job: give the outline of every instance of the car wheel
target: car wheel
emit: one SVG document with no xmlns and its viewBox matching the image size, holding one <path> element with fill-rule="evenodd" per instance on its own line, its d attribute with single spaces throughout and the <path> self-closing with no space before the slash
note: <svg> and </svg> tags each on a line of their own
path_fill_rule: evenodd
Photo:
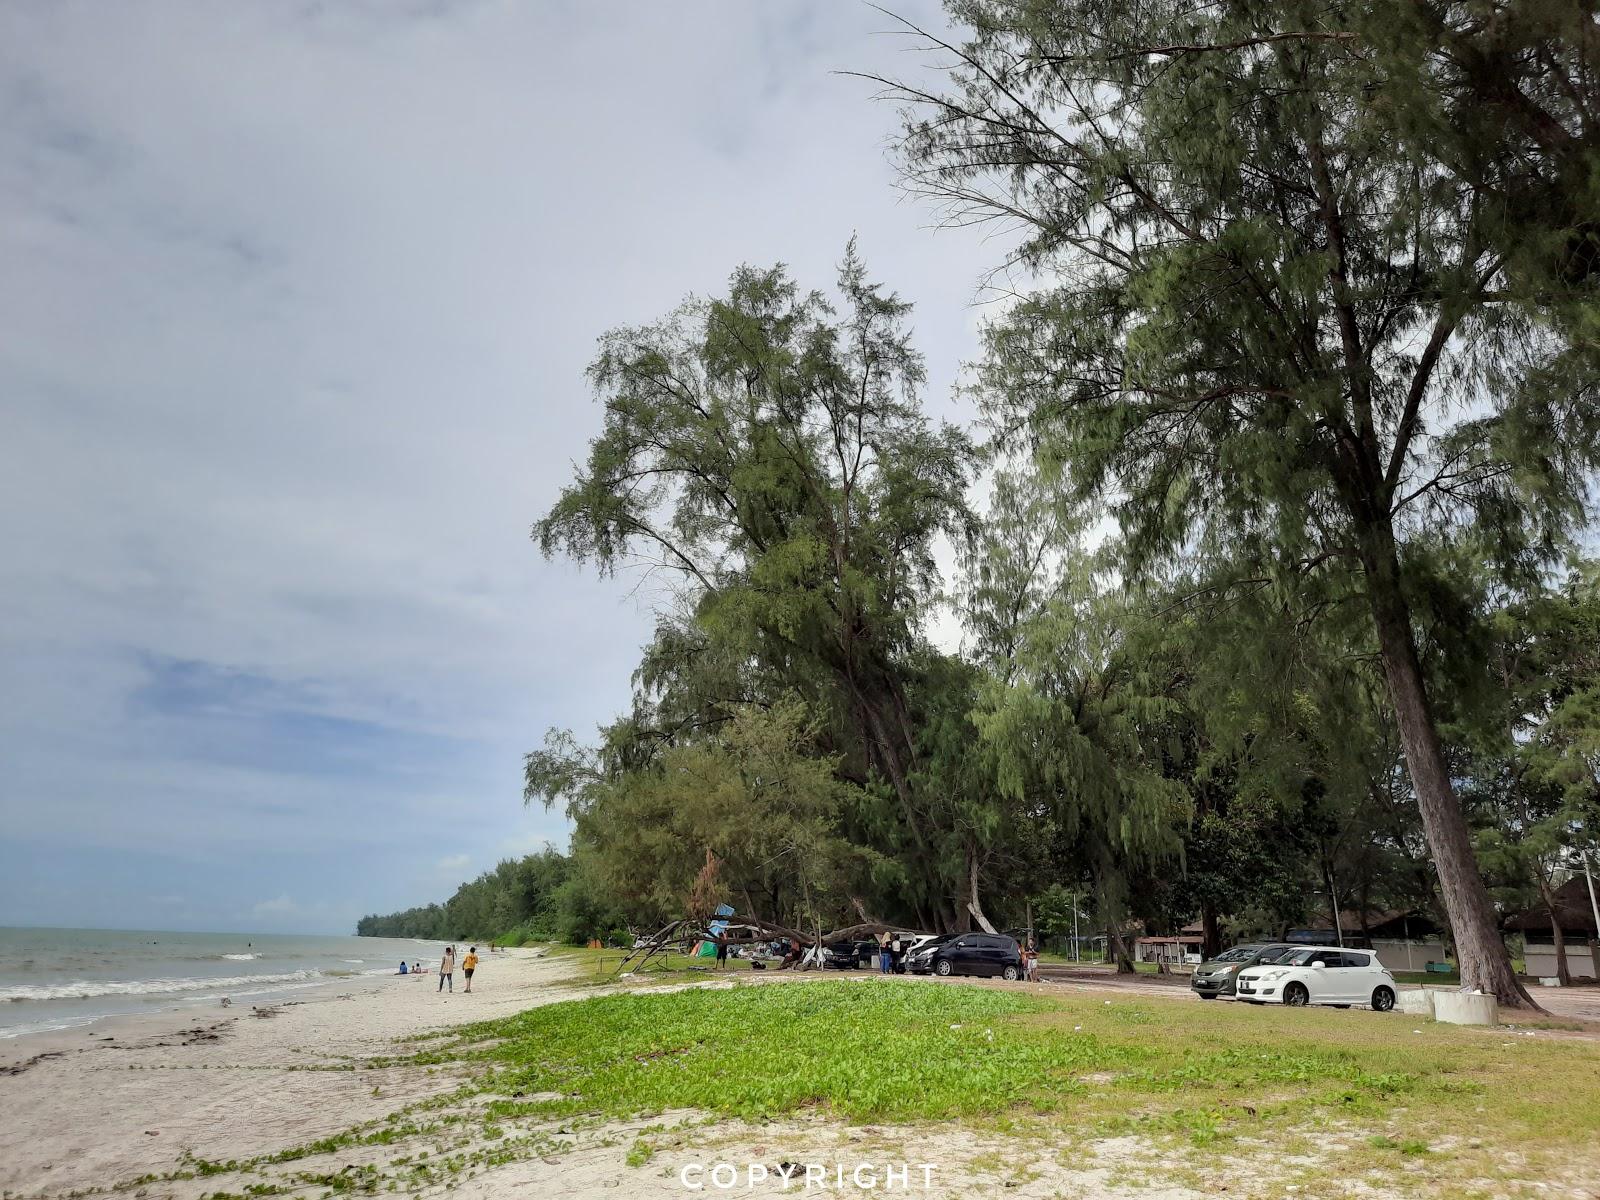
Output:
<svg viewBox="0 0 1600 1200">
<path fill-rule="evenodd" d="M 951 963 L 947 960 L 940 960 L 935 967 L 935 973 L 942 977 L 949 977 L 952 973 L 952 968 Z"/>
<path fill-rule="evenodd" d="M 1218 998 L 1216 994 L 1198 993 L 1202 1000 L 1214 1000 Z"/>
<path fill-rule="evenodd" d="M 1002 974 L 1004 979 L 1008 981 L 1016 981 L 1019 977 L 1019 971 L 1017 967 L 1013 965 L 1007 965 L 1003 970 Z"/>
<path fill-rule="evenodd" d="M 1303 984 L 1297 983 L 1292 983 L 1285 988 L 1284 995 L 1284 1004 L 1288 1006 L 1306 1006 L 1309 1002 L 1309 992 Z"/>
<path fill-rule="evenodd" d="M 1391 1011 L 1394 1007 L 1396 999 L 1394 991 L 1386 986 L 1381 986 L 1374 990 L 1371 1001 L 1371 1006 L 1374 1011 L 1383 1012 Z"/>
</svg>

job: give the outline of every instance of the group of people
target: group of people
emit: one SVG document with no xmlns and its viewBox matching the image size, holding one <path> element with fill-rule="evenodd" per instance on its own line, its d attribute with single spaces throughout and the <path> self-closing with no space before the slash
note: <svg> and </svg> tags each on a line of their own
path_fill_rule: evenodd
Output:
<svg viewBox="0 0 1600 1200">
<path fill-rule="evenodd" d="M 878 935 L 880 967 L 881 973 L 886 974 L 897 973 L 908 947 L 899 933 L 893 934 L 886 931 Z"/>
<path fill-rule="evenodd" d="M 443 954 L 439 970 L 440 977 L 438 990 L 442 992 L 447 988 L 453 994 L 453 977 L 456 961 L 454 946 L 447 946 Z M 478 963 L 477 948 L 473 945 L 462 959 L 460 964 L 465 978 L 465 993 L 471 993 L 473 976 Z"/>
<path fill-rule="evenodd" d="M 455 946 L 446 946 L 440 963 L 438 991 L 442 992 L 448 989 L 453 995 L 453 977 L 456 965 Z M 472 980 L 479 961 L 476 947 L 472 946 L 462 958 L 460 964 L 465 980 L 464 994 L 472 991 Z M 402 975 L 413 974 L 424 974 L 425 970 L 420 963 L 402 961 L 398 973 Z"/>
</svg>

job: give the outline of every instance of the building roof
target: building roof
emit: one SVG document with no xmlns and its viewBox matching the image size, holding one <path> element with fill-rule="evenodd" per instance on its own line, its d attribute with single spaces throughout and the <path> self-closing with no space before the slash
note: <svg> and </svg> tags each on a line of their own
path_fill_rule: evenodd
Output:
<svg viewBox="0 0 1600 1200">
<path fill-rule="evenodd" d="M 1364 926 L 1360 911 L 1344 910 L 1340 914 L 1340 923 L 1344 934 L 1363 933 L 1376 938 L 1420 938 L 1441 932 L 1435 920 L 1427 914 L 1416 910 L 1367 910 Z M 1294 928 L 1314 930 L 1332 930 L 1334 926 L 1330 916 L 1320 913 Z"/>
<path fill-rule="evenodd" d="M 1564 933 L 1595 935 L 1597 931 L 1587 883 L 1583 875 L 1577 875 L 1555 891 L 1555 907 Z M 1551 928 L 1550 911 L 1541 903 L 1523 910 L 1507 919 L 1503 926 L 1508 930 L 1548 933 Z M 1600 895 L 1600 884 L 1596 884 L 1596 891 Z"/>
</svg>

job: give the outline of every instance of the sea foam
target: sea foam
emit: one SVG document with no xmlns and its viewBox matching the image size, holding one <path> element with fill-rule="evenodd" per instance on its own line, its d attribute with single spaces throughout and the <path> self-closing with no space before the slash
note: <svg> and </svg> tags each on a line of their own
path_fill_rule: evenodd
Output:
<svg viewBox="0 0 1600 1200">
<path fill-rule="evenodd" d="M 323 977 L 321 972 L 307 969 L 289 973 L 248 975 L 230 977 L 141 980 L 85 980 L 59 985 L 15 985 L 0 989 L 0 1000 L 14 1002 L 84 999 L 115 995 L 151 995 L 221 989 L 225 990 L 267 984 L 300 982 Z"/>
</svg>

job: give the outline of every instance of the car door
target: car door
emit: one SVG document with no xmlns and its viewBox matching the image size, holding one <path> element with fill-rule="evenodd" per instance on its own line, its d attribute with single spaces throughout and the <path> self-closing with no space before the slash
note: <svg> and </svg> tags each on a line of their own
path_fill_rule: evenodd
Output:
<svg viewBox="0 0 1600 1200">
<path fill-rule="evenodd" d="M 1004 959 L 1001 938 L 986 935 L 979 938 L 980 972 L 987 976 L 997 976 L 1002 972 Z"/>
<path fill-rule="evenodd" d="M 1345 993 L 1349 988 L 1348 972 L 1344 966 L 1345 957 L 1340 951 L 1327 950 L 1318 952 L 1311 958 L 1310 998 L 1312 1003 L 1337 1003 L 1345 1001 Z"/>
<path fill-rule="evenodd" d="M 1328 952 L 1335 961 L 1330 962 L 1323 973 L 1328 977 L 1330 1002 L 1352 1003 L 1365 998 L 1360 994 L 1365 976 L 1365 956 L 1355 952 L 1342 951 L 1337 953 Z"/>
<path fill-rule="evenodd" d="M 972 937 L 959 937 L 947 945 L 943 955 L 950 962 L 952 973 L 961 974 L 970 973 L 972 969 Z"/>
<path fill-rule="evenodd" d="M 1011 958 L 1011 939 L 1003 936 L 990 936 L 985 938 L 987 946 L 985 955 L 989 974 L 996 976 L 1002 975 Z"/>
<path fill-rule="evenodd" d="M 972 963 L 971 970 L 974 974 L 989 976 L 997 974 L 1000 966 L 999 961 L 998 940 L 993 937 L 975 934 L 972 938 Z"/>
<path fill-rule="evenodd" d="M 1343 974 L 1347 977 L 1347 997 L 1350 1002 L 1362 1004 L 1370 1003 L 1372 993 L 1377 985 L 1379 973 L 1376 954 L 1363 952 L 1346 952 L 1344 956 L 1347 961 Z"/>
</svg>

